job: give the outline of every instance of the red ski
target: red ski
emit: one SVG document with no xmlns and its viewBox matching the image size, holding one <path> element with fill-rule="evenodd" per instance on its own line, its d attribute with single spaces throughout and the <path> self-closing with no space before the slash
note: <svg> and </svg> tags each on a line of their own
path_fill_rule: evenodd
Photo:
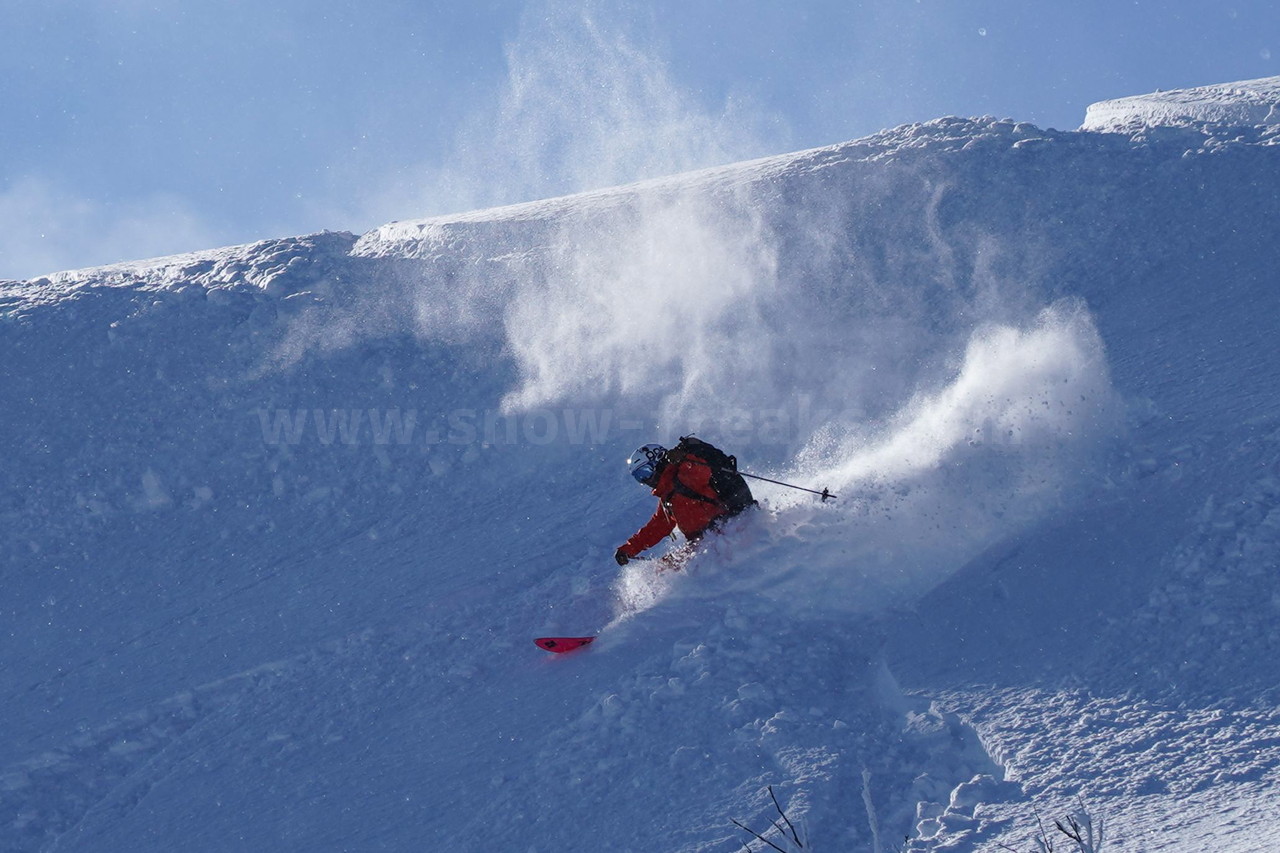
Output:
<svg viewBox="0 0 1280 853">
<path fill-rule="evenodd" d="M 535 644 L 547 651 L 555 653 L 566 653 L 588 645 L 596 639 L 593 635 L 584 637 L 547 637 L 535 639 Z"/>
</svg>

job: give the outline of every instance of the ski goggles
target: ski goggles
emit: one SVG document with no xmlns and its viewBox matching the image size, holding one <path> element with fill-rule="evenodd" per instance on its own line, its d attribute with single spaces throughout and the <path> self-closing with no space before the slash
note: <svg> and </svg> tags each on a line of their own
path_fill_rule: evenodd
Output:
<svg viewBox="0 0 1280 853">
<path fill-rule="evenodd" d="M 631 473 L 634 478 L 641 484 L 649 485 L 656 472 L 656 463 L 652 461 L 646 461 L 633 469 Z"/>
</svg>

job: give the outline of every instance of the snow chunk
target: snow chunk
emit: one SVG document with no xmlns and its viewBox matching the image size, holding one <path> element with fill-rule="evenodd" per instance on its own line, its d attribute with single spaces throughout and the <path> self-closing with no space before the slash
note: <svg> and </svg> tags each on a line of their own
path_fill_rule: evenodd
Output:
<svg viewBox="0 0 1280 853">
<path fill-rule="evenodd" d="M 1217 123 L 1235 126 L 1263 126 L 1280 124 L 1280 76 L 1239 82 L 1167 91 L 1103 101 L 1088 106 L 1081 131 L 1123 131 L 1136 125 L 1155 126 L 1182 126 L 1195 123 Z"/>
<path fill-rule="evenodd" d="M 171 505 L 172 499 L 159 475 L 149 467 L 142 475 L 141 480 L 142 493 L 137 503 L 138 509 L 143 510 L 161 509 Z"/>
</svg>

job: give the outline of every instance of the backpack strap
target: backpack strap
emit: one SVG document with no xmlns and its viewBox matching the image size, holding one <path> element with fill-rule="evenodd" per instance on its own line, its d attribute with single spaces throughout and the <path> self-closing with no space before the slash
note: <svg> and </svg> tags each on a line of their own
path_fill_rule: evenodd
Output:
<svg viewBox="0 0 1280 853">
<path fill-rule="evenodd" d="M 729 508 L 724 501 L 709 497 L 693 489 L 682 482 L 679 477 L 679 464 L 686 461 L 696 464 L 708 465 L 698 458 L 686 459 L 683 454 L 679 462 L 672 462 L 678 466 L 673 475 L 673 493 L 695 500 L 713 505 L 727 512 Z"/>
</svg>

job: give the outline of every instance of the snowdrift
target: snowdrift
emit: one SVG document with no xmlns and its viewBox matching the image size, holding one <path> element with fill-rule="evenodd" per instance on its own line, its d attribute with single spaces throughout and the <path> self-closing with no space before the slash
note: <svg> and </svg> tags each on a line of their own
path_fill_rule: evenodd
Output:
<svg viewBox="0 0 1280 853">
<path fill-rule="evenodd" d="M 1124 849 L 1254 849 L 1276 799 L 1276 518 L 1280 516 L 1280 428 L 1272 331 L 1280 257 L 1277 129 L 1256 116 L 1259 81 L 1180 97 L 1225 103 L 1235 127 L 1200 118 L 1156 133 L 1100 110 L 1076 133 L 993 119 L 938 119 L 845 144 L 609 190 L 454 217 L 389 224 L 366 235 L 328 233 L 0 284 L 1 423 L 12 452 L 1 497 L 6 735 L 0 746 L 0 835 L 10 849 L 363 849 L 732 850 L 749 840 L 729 819 L 769 827 L 772 789 L 813 846 L 836 849 L 977 850 L 1028 843 L 1030 814 L 1089 803 Z M 760 483 L 761 508 L 705 544 L 680 574 L 657 574 L 643 561 L 618 572 L 608 555 L 652 510 L 620 464 L 632 446 L 689 432 L 719 443 L 757 474 L 835 491 L 834 503 Z M 532 647 L 535 635 L 607 629 L 589 650 L 559 659 Z M 1153 115 L 1164 96 L 1128 109 Z"/>
<path fill-rule="evenodd" d="M 1280 76 L 1228 84 L 1176 90 L 1123 98 L 1095 103 L 1088 108 L 1082 129 L 1099 131 L 1132 129 L 1136 127 L 1178 126 L 1199 123 L 1211 123 L 1243 127 L 1250 127 L 1280 124 Z"/>
</svg>

